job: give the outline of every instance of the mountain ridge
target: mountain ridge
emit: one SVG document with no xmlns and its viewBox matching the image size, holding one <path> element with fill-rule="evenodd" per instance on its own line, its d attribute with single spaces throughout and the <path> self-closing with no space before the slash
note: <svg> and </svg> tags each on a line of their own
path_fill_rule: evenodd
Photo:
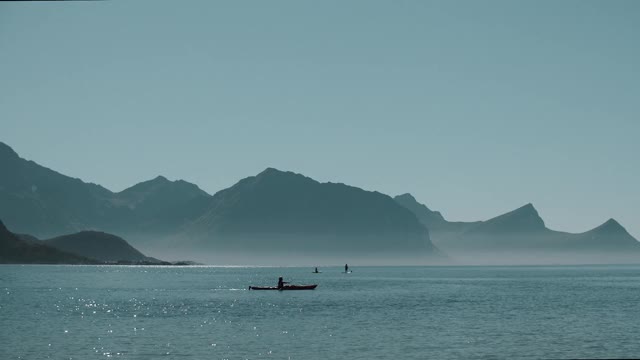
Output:
<svg viewBox="0 0 640 360">
<path fill-rule="evenodd" d="M 319 254 L 331 250 L 352 254 L 386 251 L 408 254 L 412 251 L 423 251 L 426 256 L 439 253 L 430 241 L 427 229 L 419 223 L 412 213 L 396 204 L 390 196 L 339 183 L 323 183 L 294 172 L 268 168 L 258 174 L 242 179 L 232 186 L 216 193 L 207 212 L 193 223 L 187 231 L 194 238 L 214 242 L 218 251 L 239 251 L 250 248 L 266 254 L 287 251 L 295 252 L 314 251 Z"/>
<path fill-rule="evenodd" d="M 60 250 L 32 240 L 23 240 L 23 236 L 10 232 L 1 219 L 0 222 L 0 263 L 7 264 L 97 264 L 97 261 Z"/>
<path fill-rule="evenodd" d="M 152 233 L 155 228 L 166 230 L 180 227 L 202 209 L 202 203 L 211 197 L 195 185 L 182 180 L 170 181 L 163 177 L 140 183 L 118 193 L 113 192 L 101 186 L 62 174 L 30 160 L 23 159 L 7 144 L 0 142 L 0 167 L 3 171 L 3 175 L 0 179 L 0 217 L 19 233 L 27 233 L 44 238 L 94 229 L 117 233 L 126 233 L 138 230 Z M 147 192 L 136 191 L 142 188 L 147 188 Z M 149 184 L 155 185 L 148 189 Z"/>
<path fill-rule="evenodd" d="M 609 253 L 617 251 L 623 253 L 629 251 L 636 254 L 640 254 L 640 244 L 619 222 L 611 218 L 600 225 L 580 233 L 561 232 L 547 228 L 535 207 L 530 202 L 520 207 L 487 220 L 469 223 L 448 223 L 434 228 L 431 233 L 434 243 L 445 251 L 453 255 L 464 253 L 485 253 L 511 251 L 518 253 L 525 251 L 546 251 L 556 253 L 572 252 L 577 253 L 593 253 L 599 251 Z M 411 208 L 420 211 L 419 207 L 412 204 Z"/>
<path fill-rule="evenodd" d="M 62 251 L 105 262 L 117 262 L 122 261 L 133 262 L 154 261 L 129 244 L 126 240 L 114 235 L 100 231 L 85 231 L 60 236 L 42 241 L 44 244 Z"/>
<path fill-rule="evenodd" d="M 504 233 L 517 232 L 515 233 L 528 232 L 533 232 L 544 231 L 546 228 L 544 221 L 539 215 L 539 213 L 531 203 L 526 204 L 509 212 L 497 216 L 485 221 L 483 221 L 467 230 L 465 232 Z"/>
<path fill-rule="evenodd" d="M 103 231 L 126 237 L 150 251 L 190 248 L 215 253 L 229 250 L 262 253 L 303 252 L 307 250 L 320 252 L 341 251 L 352 255 L 392 253 L 441 254 L 439 247 L 448 252 L 460 249 L 486 251 L 512 249 L 521 250 L 534 248 L 571 251 L 587 249 L 620 250 L 634 251 L 638 242 L 613 218 L 595 228 L 579 234 L 566 233 L 548 229 L 534 206 L 530 203 L 485 221 L 465 222 L 449 222 L 440 212 L 431 210 L 408 193 L 393 197 L 342 183 L 320 182 L 301 174 L 269 167 L 211 195 L 193 184 L 183 180 L 172 181 L 161 175 L 118 192 L 113 192 L 101 186 L 67 176 L 28 160 L 23 159 L 9 146 L 0 142 L 0 168 L 4 170 L 0 180 L 0 216 L 19 233 L 26 233 L 45 238 L 87 230 Z"/>
</svg>

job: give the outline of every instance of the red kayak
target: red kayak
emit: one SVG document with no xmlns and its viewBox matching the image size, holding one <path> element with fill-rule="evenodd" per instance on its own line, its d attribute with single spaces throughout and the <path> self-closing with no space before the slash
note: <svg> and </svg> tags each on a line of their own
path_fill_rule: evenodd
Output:
<svg viewBox="0 0 640 360">
<path fill-rule="evenodd" d="M 312 290 L 316 288 L 318 284 L 313 284 L 315 285 L 288 285 L 282 286 L 284 287 L 280 289 L 277 287 L 265 287 L 253 286 L 249 286 L 249 290 Z"/>
</svg>

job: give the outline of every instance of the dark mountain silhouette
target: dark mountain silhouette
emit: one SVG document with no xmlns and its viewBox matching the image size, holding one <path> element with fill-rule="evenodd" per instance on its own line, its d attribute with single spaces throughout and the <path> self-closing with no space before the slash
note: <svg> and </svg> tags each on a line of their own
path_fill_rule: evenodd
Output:
<svg viewBox="0 0 640 360">
<path fill-rule="evenodd" d="M 44 244 L 62 251 L 105 262 L 117 262 L 121 261 L 132 262 L 141 262 L 146 261 L 153 262 L 158 260 L 147 257 L 133 247 L 123 239 L 114 235 L 102 232 L 92 231 L 84 231 L 73 234 L 60 236 L 55 238 L 44 241 Z"/>
<path fill-rule="evenodd" d="M 505 214 L 480 223 L 468 229 L 453 239 L 449 239 L 452 245 L 469 250 L 485 250 L 497 249 L 501 251 L 518 250 L 587 252 L 600 251 L 640 251 L 640 243 L 631 236 L 622 226 L 612 219 L 592 230 L 578 234 L 556 231 L 547 228 L 533 205 L 529 204 Z"/>
<path fill-rule="evenodd" d="M 375 254 L 428 256 L 439 253 L 430 241 L 428 232 L 412 213 L 399 205 L 386 195 L 336 183 L 321 183 L 299 174 L 269 168 L 258 175 L 241 180 L 232 187 L 216 193 L 207 212 L 188 228 L 187 234 L 198 241 L 198 246 L 206 246 L 220 252 L 233 251 L 247 251 L 263 253 L 338 253 L 365 256 Z"/>
<path fill-rule="evenodd" d="M 120 207 L 125 206 L 131 210 L 131 217 L 122 228 L 124 233 L 139 232 L 150 234 L 157 233 L 161 234 L 177 230 L 185 223 L 200 216 L 207 208 L 212 197 L 195 185 L 184 180 L 170 181 L 161 175 L 151 180 L 137 184 L 114 195 L 111 202 Z"/>
<path fill-rule="evenodd" d="M 211 197 L 206 193 L 195 185 L 182 180 L 171 181 L 162 176 L 158 176 L 151 180 L 139 183 L 118 193 L 117 198 L 132 207 L 139 209 L 141 206 L 150 208 L 154 210 L 160 207 L 167 207 L 169 203 L 176 203 L 198 197 Z"/>
<path fill-rule="evenodd" d="M 529 203 L 517 209 L 486 221 L 474 225 L 469 231 L 474 233 L 499 234 L 526 233 L 534 233 L 546 230 L 545 223 L 540 217 L 537 211 L 531 203 Z"/>
<path fill-rule="evenodd" d="M 417 201 L 409 194 L 392 197 L 342 184 L 322 183 L 301 175 L 269 168 L 256 176 L 249 177 L 211 196 L 194 185 L 181 180 L 172 181 L 160 176 L 115 193 L 101 186 L 66 176 L 22 158 L 6 144 L 0 142 L 0 216 L 10 228 L 21 234 L 33 234 L 42 239 L 86 230 L 103 231 L 125 237 L 153 254 L 203 254 L 202 260 L 213 254 L 222 260 L 229 253 L 287 256 L 343 255 L 349 259 L 357 256 L 380 259 L 408 257 L 423 258 L 441 254 L 437 248 L 454 255 L 463 252 L 494 254 L 507 251 L 636 253 L 639 243 L 614 219 L 594 229 L 578 235 L 548 229 L 532 204 L 486 221 L 468 222 L 452 222 Z M 47 252 L 36 238 L 19 234 L 18 249 L 34 246 L 33 251 Z"/>
<path fill-rule="evenodd" d="M 37 236 L 45 236 L 49 234 L 68 233 L 90 225 L 95 225 L 93 219 L 104 219 L 110 217 L 112 209 L 107 206 L 107 198 L 111 195 L 108 190 L 98 185 L 85 183 L 78 179 L 68 177 L 30 161 L 22 159 L 6 144 L 0 143 L 0 168 L 2 172 L 0 179 L 0 216 L 8 226 L 18 232 L 33 234 Z"/>
<path fill-rule="evenodd" d="M 422 223 L 430 229 L 441 228 L 439 227 L 445 226 L 447 222 L 444 218 L 440 212 L 431 210 L 425 205 L 417 202 L 415 198 L 411 194 L 407 193 L 394 197 L 394 200 L 401 205 L 406 208 L 413 212 L 421 223 Z"/>
<path fill-rule="evenodd" d="M 430 231 L 433 239 L 435 234 L 448 236 L 458 234 L 471 227 L 480 224 L 480 221 L 472 222 L 454 222 L 446 220 L 440 212 L 431 210 L 426 205 L 419 203 L 411 194 L 408 193 L 396 196 L 394 199 L 397 203 L 414 213 L 421 223 L 425 225 Z"/>
<path fill-rule="evenodd" d="M 162 177 L 138 184 L 119 193 L 114 193 L 103 187 L 66 176 L 22 158 L 6 144 L 0 142 L 0 168 L 2 172 L 0 179 L 0 216 L 11 228 L 20 233 L 28 233 L 43 238 L 92 229 L 97 229 L 115 233 L 148 232 L 152 234 L 156 232 L 165 233 L 179 229 L 185 222 L 202 214 L 211 197 L 196 186 L 181 180 L 177 181 L 170 181 Z"/>
<path fill-rule="evenodd" d="M 94 264 L 98 262 L 91 259 L 66 252 L 36 242 L 31 238 L 24 240 L 18 235 L 11 232 L 5 227 L 4 223 L 0 219 L 0 263 L 43 264 Z"/>
<path fill-rule="evenodd" d="M 453 223 L 433 216 L 434 212 L 423 206 L 409 196 L 396 197 L 396 201 L 414 212 L 419 219 L 426 225 L 431 224 L 430 230 L 433 241 L 440 248 L 453 255 L 461 253 L 482 253 L 491 255 L 501 252 L 525 252 L 570 253 L 574 254 L 583 253 L 640 253 L 640 243 L 634 238 L 616 221 L 611 219 L 594 229 L 586 232 L 577 234 L 555 231 L 547 228 L 544 222 L 532 204 L 527 204 L 515 210 L 485 221 L 465 223 L 461 222 Z"/>
<path fill-rule="evenodd" d="M 0 263 L 41 264 L 92 264 L 115 263 L 140 264 L 170 264 L 160 260 L 146 256 L 131 246 L 122 238 L 102 232 L 90 231 L 85 231 L 42 241 L 33 236 L 25 234 L 14 234 L 7 229 L 0 220 Z"/>
<path fill-rule="evenodd" d="M 601 225 L 589 231 L 580 234 L 576 234 L 569 240 L 574 242 L 584 249 L 596 251 L 629 251 L 634 252 L 640 250 L 640 243 L 632 236 L 627 231 L 627 230 L 614 219 L 610 219 Z"/>
</svg>

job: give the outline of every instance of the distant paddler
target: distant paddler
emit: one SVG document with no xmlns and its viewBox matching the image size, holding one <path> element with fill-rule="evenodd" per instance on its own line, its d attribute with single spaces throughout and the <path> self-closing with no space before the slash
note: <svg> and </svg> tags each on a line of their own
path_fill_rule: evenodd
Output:
<svg viewBox="0 0 640 360">
<path fill-rule="evenodd" d="M 284 288 L 284 284 L 288 284 L 290 282 L 285 282 L 283 281 L 283 277 L 279 277 L 278 282 L 277 289 L 280 290 Z"/>
</svg>

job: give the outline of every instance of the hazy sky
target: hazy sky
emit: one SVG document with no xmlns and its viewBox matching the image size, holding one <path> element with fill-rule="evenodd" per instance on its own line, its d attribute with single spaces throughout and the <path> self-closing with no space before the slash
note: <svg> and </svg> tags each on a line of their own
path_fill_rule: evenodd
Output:
<svg viewBox="0 0 640 360">
<path fill-rule="evenodd" d="M 0 139 L 26 158 L 66 174 L 103 185 L 117 191 L 157 175 L 188 180 L 213 193 L 269 166 L 301 173 L 321 181 L 342 182 L 392 195 L 408 192 L 452 221 L 486 219 L 532 201 L 550 228 L 571 231 L 586 231 L 613 216 L 640 239 L 640 1 L 229 1 L 115 1 L 0 3 Z"/>
</svg>

